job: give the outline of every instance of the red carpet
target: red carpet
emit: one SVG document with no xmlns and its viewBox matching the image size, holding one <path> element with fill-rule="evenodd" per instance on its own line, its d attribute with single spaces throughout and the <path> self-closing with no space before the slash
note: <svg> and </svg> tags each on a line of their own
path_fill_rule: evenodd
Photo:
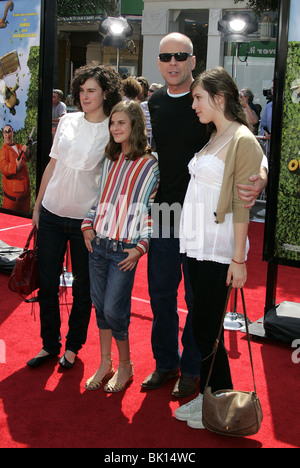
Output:
<svg viewBox="0 0 300 468">
<path fill-rule="evenodd" d="M 131 334 L 132 357 L 135 371 L 134 381 L 124 394 L 107 395 L 101 390 L 89 393 L 84 390 L 84 383 L 95 371 L 99 363 L 99 346 L 94 314 L 91 322 L 87 344 L 81 352 L 73 370 L 66 372 L 60 372 L 57 362 L 48 363 L 41 369 L 35 371 L 27 368 L 26 362 L 40 350 L 38 308 L 36 308 L 36 321 L 31 314 L 31 306 L 21 302 L 19 298 L 7 289 L 8 277 L 0 274 L 1 305 L 0 312 L 0 448 L 75 448 L 134 449 L 174 449 L 221 448 L 290 448 L 300 447 L 299 382 L 299 365 L 292 363 L 292 349 L 288 346 L 261 339 L 252 343 L 258 391 L 264 411 L 264 420 L 260 432 L 252 437 L 240 439 L 218 436 L 204 430 L 199 431 L 188 428 L 186 424 L 175 420 L 173 415 L 180 403 L 170 395 L 175 382 L 169 382 L 165 387 L 149 393 L 142 393 L 140 385 L 144 378 L 153 371 L 154 367 L 150 341 L 151 325 L 151 313 L 147 288 L 146 256 L 138 267 L 133 296 Z M 263 224 L 252 223 L 250 227 L 251 255 L 248 263 L 249 277 L 245 293 L 249 316 L 253 322 L 264 314 L 266 274 L 267 265 L 262 262 Z M 225 332 L 235 388 L 253 390 L 245 335 L 239 332 Z M 23 247 L 30 229 L 30 221 L 1 214 L 0 219 L 0 239 L 10 245 Z M 299 293 L 300 273 L 298 269 L 279 267 L 277 303 L 284 301 L 300 302 Z M 184 292 L 182 287 L 178 298 L 182 325 L 185 318 Z M 62 308 L 62 337 L 66 335 L 68 318 L 67 307 Z M 4 343 L 6 350 L 6 358 L 4 362 Z M 185 404 L 190 398 L 179 402 Z M 13 227 L 17 229 L 4 230 Z"/>
</svg>

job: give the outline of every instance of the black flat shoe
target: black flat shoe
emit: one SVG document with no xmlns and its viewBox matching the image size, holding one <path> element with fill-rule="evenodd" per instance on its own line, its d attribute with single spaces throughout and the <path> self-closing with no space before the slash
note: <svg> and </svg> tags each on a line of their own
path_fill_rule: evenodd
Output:
<svg viewBox="0 0 300 468">
<path fill-rule="evenodd" d="M 71 363 L 66 359 L 65 354 L 59 361 L 59 365 L 65 369 L 72 369 L 74 367 L 75 361 L 72 363 Z"/>
<path fill-rule="evenodd" d="M 32 368 L 36 368 L 39 367 L 49 360 L 54 358 L 57 357 L 57 354 L 50 354 L 42 357 L 38 357 L 34 358 L 27 362 L 27 365 Z"/>
</svg>

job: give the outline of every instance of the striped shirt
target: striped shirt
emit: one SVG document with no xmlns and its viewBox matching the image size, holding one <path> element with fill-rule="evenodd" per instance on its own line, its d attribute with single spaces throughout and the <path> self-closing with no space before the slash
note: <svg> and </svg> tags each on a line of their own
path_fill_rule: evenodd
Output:
<svg viewBox="0 0 300 468">
<path fill-rule="evenodd" d="M 157 160 L 145 157 L 141 157 L 134 161 L 128 160 L 123 153 L 117 161 L 112 161 L 106 158 L 103 164 L 100 183 L 100 196 L 97 205 L 92 207 L 82 224 L 82 231 L 93 229 L 99 237 L 107 238 L 132 244 L 136 244 L 136 247 L 142 255 L 148 251 L 150 240 L 152 233 L 152 221 L 149 212 L 154 201 L 158 189 L 159 181 L 159 172 Z"/>
</svg>

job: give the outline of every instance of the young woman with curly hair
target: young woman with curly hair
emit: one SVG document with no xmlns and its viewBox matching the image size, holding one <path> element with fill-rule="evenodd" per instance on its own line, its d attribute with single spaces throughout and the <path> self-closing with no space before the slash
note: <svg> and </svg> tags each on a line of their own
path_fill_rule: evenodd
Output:
<svg viewBox="0 0 300 468">
<path fill-rule="evenodd" d="M 89 276 L 89 261 L 81 230 L 81 223 L 98 194 L 105 148 L 109 140 L 109 121 L 108 117 L 113 106 L 121 100 L 121 81 L 114 69 L 93 63 L 77 70 L 72 85 L 73 100 L 81 112 L 67 114 L 60 119 L 50 155 L 50 161 L 44 173 L 33 213 L 33 225 L 38 228 L 39 299 L 41 324 L 42 350 L 37 356 L 28 362 L 29 367 L 37 367 L 60 353 L 61 344 L 60 327 L 59 288 L 64 259 L 68 242 L 70 246 L 73 278 L 73 304 L 70 316 L 65 353 L 59 362 L 62 367 L 69 369 L 73 367 L 77 354 L 86 340 L 91 311 Z"/>
</svg>

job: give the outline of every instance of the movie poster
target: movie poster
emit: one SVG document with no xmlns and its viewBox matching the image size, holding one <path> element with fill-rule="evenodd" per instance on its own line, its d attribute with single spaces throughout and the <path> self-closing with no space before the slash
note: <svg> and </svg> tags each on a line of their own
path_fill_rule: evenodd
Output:
<svg viewBox="0 0 300 468">
<path fill-rule="evenodd" d="M 36 182 L 37 152 L 36 148 L 38 117 L 40 34 L 41 0 L 16 0 L 12 1 L 0 0 L 0 120 L 1 124 L 0 135 L 0 210 L 7 210 L 26 215 L 30 214 L 34 205 L 36 194 Z"/>
<path fill-rule="evenodd" d="M 277 216 L 275 234 L 275 257 L 281 260 L 296 262 L 300 262 L 300 31 L 299 27 L 300 21 L 300 4 L 299 0 L 291 0 L 289 33 L 285 85 L 285 90 L 283 100 L 283 111 L 282 142 L 280 168 L 277 212 Z"/>
</svg>

